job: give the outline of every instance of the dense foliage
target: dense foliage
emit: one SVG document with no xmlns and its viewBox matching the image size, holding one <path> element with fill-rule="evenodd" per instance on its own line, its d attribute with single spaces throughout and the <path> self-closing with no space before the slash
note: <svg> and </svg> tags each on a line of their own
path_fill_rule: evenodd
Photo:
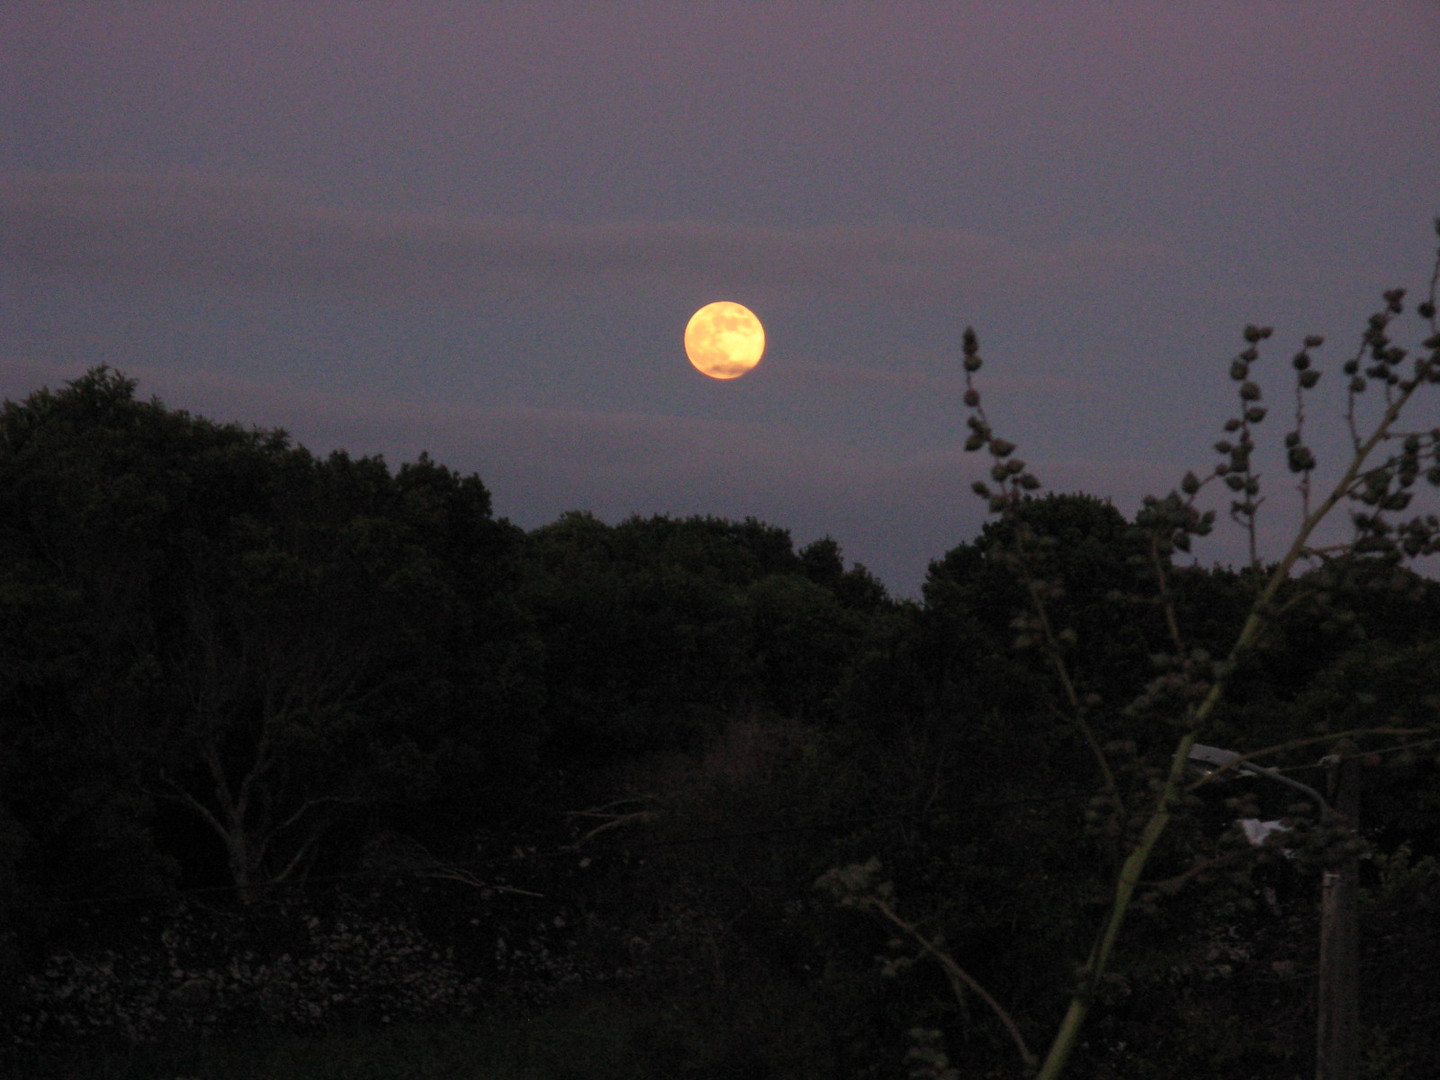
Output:
<svg viewBox="0 0 1440 1080">
<path fill-rule="evenodd" d="M 160 1042 L 194 1030 L 302 1030 L 621 996 L 645 1012 L 625 1060 L 658 1060 L 656 1075 L 897 1076 L 946 1076 L 946 1053 L 976 1076 L 1015 1076 L 1014 1040 L 1042 1045 L 1067 1009 L 1086 938 L 1095 930 L 1178 731 L 1165 710 L 1193 656 L 1224 655 L 1271 568 L 1204 568 L 1176 559 L 1200 520 L 1182 512 L 1191 487 L 1131 519 L 1090 495 L 1039 495 L 997 454 L 997 480 L 1014 488 L 993 522 L 931 563 L 921 602 L 899 602 L 827 537 L 797 548 L 786 530 L 754 520 L 634 518 L 611 525 L 577 511 L 528 534 L 494 515 L 484 485 L 424 457 L 393 470 L 380 458 L 316 457 L 281 433 L 222 425 L 137 398 L 135 382 L 103 367 L 0 411 L 0 1028 L 20 1073 L 75 1036 Z M 1440 1053 L 1432 985 L 1440 966 L 1433 914 L 1440 897 L 1440 587 L 1373 545 L 1288 578 L 1269 609 L 1264 642 L 1236 656 L 1205 737 L 1247 751 L 1280 746 L 1266 761 L 1317 787 L 1337 733 L 1364 773 L 1364 1031 L 1371 1077 L 1421 1077 Z M 1336 850 L 1322 823 L 1275 785 L 1236 778 L 1188 791 L 1150 859 L 1130 929 L 1098 987 L 1070 1075 L 1103 1078 L 1185 1075 L 1291 1079 L 1311 1069 L 1318 877 Z M 1286 821 L 1291 830 L 1259 850 L 1244 843 L 1236 816 Z M 1015 1015 L 1011 1031 L 982 999 L 991 993 Z M 1246 461 L 1235 512 L 1247 521 Z M 1163 602 L 1139 601 L 1159 573 Z M 1172 655 L 1176 620 L 1192 653 Z"/>
</svg>

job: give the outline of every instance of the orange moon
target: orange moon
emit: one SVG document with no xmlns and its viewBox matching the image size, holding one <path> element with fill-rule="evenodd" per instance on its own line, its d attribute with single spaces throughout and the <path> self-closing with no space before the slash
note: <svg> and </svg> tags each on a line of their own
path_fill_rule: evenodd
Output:
<svg viewBox="0 0 1440 1080">
<path fill-rule="evenodd" d="M 765 347 L 765 331 L 759 319 L 745 306 L 731 301 L 717 301 L 700 308 L 689 320 L 684 333 L 684 347 L 689 360 L 698 371 L 712 378 L 726 380 L 744 375 L 759 363 Z"/>
</svg>

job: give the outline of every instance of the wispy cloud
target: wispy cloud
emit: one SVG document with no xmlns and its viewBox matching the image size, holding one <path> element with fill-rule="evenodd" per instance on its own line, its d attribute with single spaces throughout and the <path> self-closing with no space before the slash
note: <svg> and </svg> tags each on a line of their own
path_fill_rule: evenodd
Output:
<svg viewBox="0 0 1440 1080">
<path fill-rule="evenodd" d="M 961 294 L 1018 295 L 1037 287 L 1154 267 L 1171 257 L 1158 245 L 1120 241 L 1077 244 L 1046 251 L 959 230 L 840 226 L 804 229 L 719 225 L 695 221 L 588 223 L 493 219 L 444 213 L 388 212 L 333 207 L 296 188 L 190 176 L 19 174 L 0 178 L 0 219 L 7 261 L 33 273 L 141 286 L 185 283 L 298 293 L 434 294 L 480 288 L 504 290 L 582 290 L 655 279 L 716 284 L 738 280 L 799 292 L 823 290 L 901 298 L 932 298 Z"/>
<path fill-rule="evenodd" d="M 780 383 L 790 382 L 843 391 L 892 391 L 916 397 L 933 396 L 951 409 L 968 387 L 959 364 L 958 347 L 955 356 L 937 358 L 934 363 L 949 369 L 951 373 L 923 370 L 870 367 L 851 361 L 817 361 L 791 358 L 773 377 Z M 1063 396 L 1072 401 L 1095 393 L 1094 381 L 1048 371 L 1023 373 L 1003 369 L 996 371 L 988 370 L 975 380 L 987 392 L 995 391 L 1006 395 L 1041 394 L 1052 397 Z"/>
</svg>

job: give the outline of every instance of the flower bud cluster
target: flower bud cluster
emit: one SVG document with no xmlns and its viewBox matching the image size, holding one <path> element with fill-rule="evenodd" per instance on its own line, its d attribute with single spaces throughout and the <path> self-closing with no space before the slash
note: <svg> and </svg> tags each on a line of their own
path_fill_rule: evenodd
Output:
<svg viewBox="0 0 1440 1080">
<path fill-rule="evenodd" d="M 989 476 L 997 488 L 983 482 L 975 482 L 971 490 L 986 500 L 991 513 L 1002 513 L 1022 500 L 1026 493 L 1039 490 L 1041 483 L 1028 469 L 1027 462 L 1013 457 L 1016 445 L 995 435 L 986 418 L 981 404 L 982 398 L 971 377 L 983 366 L 974 329 L 967 327 L 963 335 L 962 350 L 966 384 L 963 403 L 973 411 L 966 421 L 970 430 L 964 444 L 966 452 L 987 449 L 993 460 Z"/>
<path fill-rule="evenodd" d="M 1394 389 L 1406 394 L 1423 382 L 1440 383 L 1440 334 L 1434 334 L 1421 343 L 1428 353 L 1414 359 L 1412 374 L 1408 378 L 1401 374 L 1401 364 L 1409 355 L 1407 350 L 1392 343 L 1388 328 L 1394 317 L 1403 311 L 1404 289 L 1395 289 L 1384 292 L 1385 308 L 1371 315 L 1364 333 L 1360 352 L 1342 367 L 1343 372 L 1350 377 L 1349 391 L 1352 396 L 1362 394 L 1372 380 L 1386 387 L 1386 402 L 1393 400 L 1391 393 Z M 1435 308 L 1433 289 L 1431 298 L 1417 305 L 1417 314 L 1434 324 Z"/>
<path fill-rule="evenodd" d="M 1302 476 L 1302 492 L 1308 497 L 1309 476 L 1317 466 L 1317 461 L 1313 453 L 1303 440 L 1304 412 L 1303 392 L 1313 389 L 1318 384 L 1321 373 L 1312 368 L 1311 349 L 1320 347 L 1324 342 L 1323 336 L 1312 335 L 1304 337 L 1302 349 L 1292 357 L 1292 367 L 1296 373 L 1296 388 L 1295 427 L 1284 436 L 1288 471 Z"/>
<path fill-rule="evenodd" d="M 1159 673 L 1147 683 L 1143 691 L 1124 710 L 1126 715 L 1137 719 L 1152 718 L 1183 728 L 1191 728 L 1196 708 L 1207 696 L 1215 682 L 1226 677 L 1225 661 L 1215 661 L 1205 649 L 1196 648 L 1183 655 L 1164 653 L 1152 655 L 1150 660 Z"/>
<path fill-rule="evenodd" d="M 880 880 L 882 866 L 878 858 L 872 856 L 867 862 L 832 868 L 815 882 L 815 887 L 834 896 L 841 906 L 854 907 L 864 907 L 876 900 L 888 900 L 893 894 L 893 884 Z"/>
<path fill-rule="evenodd" d="M 1145 534 L 1151 536 L 1156 554 L 1166 558 L 1175 551 L 1190 552 L 1192 537 L 1208 535 L 1212 530 L 1216 515 L 1214 511 L 1200 512 L 1194 505 L 1194 498 L 1202 488 L 1202 481 L 1191 472 L 1182 480 L 1180 493 L 1173 491 L 1163 498 L 1146 495 L 1136 519 L 1136 526 Z"/>
<path fill-rule="evenodd" d="M 908 1032 L 912 1045 L 905 1056 L 910 1065 L 910 1077 L 914 1080 L 959 1080 L 960 1073 L 950 1063 L 944 1048 L 943 1033 L 936 1029 L 914 1027 Z"/>
<path fill-rule="evenodd" d="M 1261 403 L 1263 396 L 1261 388 L 1251 377 L 1251 366 L 1259 357 L 1257 343 L 1273 335 L 1273 327 L 1246 325 L 1242 335 L 1247 345 L 1230 364 L 1230 378 L 1239 384 L 1240 411 L 1238 415 L 1227 420 L 1224 426 L 1225 433 L 1234 438 L 1223 438 L 1215 443 L 1214 449 L 1226 459 L 1214 466 L 1213 475 L 1221 478 L 1227 487 L 1239 497 L 1231 501 L 1230 513 L 1233 520 L 1253 530 L 1255 516 L 1261 503 L 1259 475 L 1252 472 L 1252 455 L 1256 445 L 1250 428 L 1266 419 L 1267 411 Z"/>
</svg>

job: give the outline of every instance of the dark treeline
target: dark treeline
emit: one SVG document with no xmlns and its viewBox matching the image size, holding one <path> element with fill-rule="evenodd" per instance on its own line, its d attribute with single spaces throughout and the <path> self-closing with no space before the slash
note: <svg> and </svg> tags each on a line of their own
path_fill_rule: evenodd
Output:
<svg viewBox="0 0 1440 1080">
<path fill-rule="evenodd" d="M 993 524 L 932 562 L 920 602 L 899 601 L 828 537 L 797 548 L 787 530 L 752 520 L 633 518 L 611 526 L 579 511 L 528 533 L 495 515 L 485 486 L 426 457 L 393 470 L 378 458 L 316 457 L 281 433 L 220 424 L 138 398 L 133 380 L 99 368 L 63 388 L 4 404 L 0 436 L 0 1027 L 26 1044 L 67 1037 L 53 957 L 153 941 L 146 933 L 199 933 L 194 898 L 203 896 L 211 949 L 221 926 L 304 927 L 361 896 L 373 925 L 401 925 L 460 955 L 454 969 L 494 991 L 509 978 L 579 987 L 616 973 L 708 1015 L 729 1045 L 779 1075 L 898 1076 L 912 1027 L 942 1029 L 967 1075 L 1011 1075 L 1008 1038 L 984 1007 L 958 1008 L 938 966 L 894 954 L 885 926 L 813 887 L 829 869 L 878 857 L 903 904 L 1041 1041 L 1058 1017 L 1126 841 L 1091 806 L 1099 788 L 1092 749 L 1059 719 L 1043 657 L 1014 649 L 1023 586 L 1005 553 L 1010 525 Z M 1238 782 L 1196 796 L 1165 843 L 1152 893 L 1075 1065 L 1075 1076 L 1302 1076 L 1312 1055 L 1317 863 L 1277 845 L 1244 859 L 1235 817 L 1303 817 L 1287 792 Z M 1357 728 L 1434 726 L 1440 682 L 1440 585 L 1399 569 L 1337 573 L 1326 608 L 1296 604 L 1246 669 L 1212 740 L 1249 751 Z M 1420 1076 L 1438 1056 L 1434 979 L 1439 978 L 1440 786 L 1433 742 L 1360 737 L 1349 744 L 1365 765 L 1365 1042 L 1379 1076 Z M 1066 584 L 1051 610 L 1074 634 L 1071 662 L 1095 702 L 1130 702 L 1166 635 L 1158 607 L 1116 600 L 1142 590 L 1131 523 L 1104 500 L 1076 494 L 1033 499 L 1021 517 L 1052 544 L 1049 571 Z M 225 1022 L 216 1001 L 241 992 L 234 965 L 185 953 L 171 936 L 143 1024 L 133 1008 L 116 1030 L 156 1038 L 199 997 L 206 1022 Z M 1194 645 L 1221 653 L 1255 591 L 1251 572 L 1174 566 L 1172 585 Z M 1173 730 L 1120 706 L 1094 715 L 1127 797 L 1141 798 Z M 524 971 L 495 952 L 493 927 L 529 905 L 558 935 Z M 1314 743 L 1266 760 L 1323 787 Z M 234 1022 L 293 1021 L 302 1014 L 250 1010 Z M 110 1032 L 96 990 L 85 1023 Z M 452 926 L 425 908 L 460 910 Z M 485 939 L 467 962 L 465 936 Z"/>
</svg>

